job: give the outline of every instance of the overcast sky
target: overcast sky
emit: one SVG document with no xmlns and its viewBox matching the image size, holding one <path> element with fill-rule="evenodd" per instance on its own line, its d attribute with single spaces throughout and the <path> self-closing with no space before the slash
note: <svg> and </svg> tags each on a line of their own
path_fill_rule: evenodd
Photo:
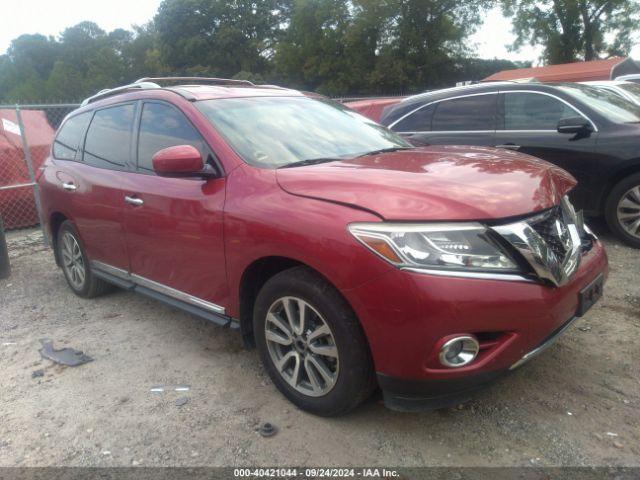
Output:
<svg viewBox="0 0 640 480">
<path fill-rule="evenodd" d="M 17 0 L 13 1 L 5 0 L 0 20 L 0 54 L 5 53 L 12 39 L 24 33 L 38 33 L 46 35 L 57 35 L 66 28 L 85 20 L 91 20 L 108 32 L 116 28 L 129 28 L 134 24 L 143 24 L 152 18 L 161 0 Z M 540 48 L 527 46 L 518 52 L 508 52 L 507 47 L 513 40 L 510 22 L 502 16 L 499 10 L 495 9 L 487 14 L 484 25 L 471 39 L 476 46 L 478 56 L 484 58 L 501 58 L 513 60 L 530 60 L 536 63 L 540 55 Z M 635 59 L 640 60 L 640 40 L 631 53 Z"/>
</svg>

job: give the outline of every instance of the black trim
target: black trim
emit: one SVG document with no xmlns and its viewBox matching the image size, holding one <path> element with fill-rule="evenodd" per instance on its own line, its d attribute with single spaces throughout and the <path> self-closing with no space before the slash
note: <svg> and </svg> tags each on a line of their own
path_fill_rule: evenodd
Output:
<svg viewBox="0 0 640 480">
<path fill-rule="evenodd" d="M 233 330 L 238 330 L 240 327 L 240 323 L 231 317 L 213 312 L 185 302 L 176 299 L 159 292 L 123 279 L 118 278 L 118 277 L 101 270 L 93 268 L 92 273 L 98 277 L 123 289 L 139 293 L 182 311 L 189 313 L 211 322 L 219 326 L 228 327 Z"/>
<path fill-rule="evenodd" d="M 86 133 L 93 118 L 93 111 L 89 111 L 77 112 L 77 110 L 72 110 L 63 120 L 57 130 L 51 147 L 51 156 L 53 160 L 83 163 L 83 154 L 84 142 L 86 135 Z M 68 159 L 57 157 L 54 151 L 55 144 L 58 143 L 72 150 L 73 148 L 64 144 L 58 140 L 58 138 L 66 124 L 72 119 L 79 117 L 84 114 L 88 114 L 89 118 L 88 122 L 78 140 L 78 144 L 76 147 L 73 159 Z"/>
<path fill-rule="evenodd" d="M 91 269 L 92 274 L 99 278 L 126 290 L 133 290 L 135 286 L 135 283 L 120 278 L 104 271 L 93 268 Z"/>
<path fill-rule="evenodd" d="M 129 100 L 106 105 L 101 107 L 97 107 L 92 110 L 88 110 L 93 114 L 84 134 L 83 140 L 81 145 L 82 155 L 80 162 L 95 168 L 112 171 L 133 172 L 131 168 L 131 154 L 132 144 L 134 141 L 133 135 L 135 122 L 137 117 L 138 107 L 141 100 Z M 127 105 L 133 105 L 134 109 L 132 122 L 129 129 L 130 138 L 129 139 L 129 158 L 125 161 L 124 165 L 113 164 L 123 168 L 109 168 L 102 166 L 98 166 L 87 162 L 85 158 L 85 153 L 86 141 L 97 112 L 111 108 L 123 107 Z M 94 154 L 90 153 L 88 154 L 108 162 L 113 163 Z"/>
<path fill-rule="evenodd" d="M 507 370 L 489 372 L 452 379 L 413 380 L 389 376 L 381 373 L 377 373 L 378 384 L 382 390 L 385 406 L 391 410 L 409 412 L 428 411 L 452 406 L 469 400 L 473 392 L 485 386 L 508 372 Z"/>
</svg>

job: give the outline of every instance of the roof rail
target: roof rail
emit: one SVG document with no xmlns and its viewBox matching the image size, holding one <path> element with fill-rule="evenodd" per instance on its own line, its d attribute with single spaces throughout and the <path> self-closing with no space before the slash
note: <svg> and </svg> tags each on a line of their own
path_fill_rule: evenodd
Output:
<svg viewBox="0 0 640 480">
<path fill-rule="evenodd" d="M 96 94 L 85 99 L 81 104 L 82 107 L 97 100 L 111 96 L 120 93 L 124 92 L 131 89 L 157 89 L 162 88 L 157 84 L 152 82 L 140 81 L 136 81 L 136 82 L 118 87 L 110 89 L 104 89 L 100 91 Z"/>
<path fill-rule="evenodd" d="M 255 86 L 252 82 L 245 80 L 230 79 L 210 77 L 145 77 L 137 80 L 133 83 L 110 89 L 103 89 L 96 94 L 85 99 L 81 104 L 82 107 L 97 100 L 104 98 L 133 89 L 157 89 L 164 88 L 156 82 L 182 82 L 187 81 L 218 84 L 219 85 L 234 85 Z"/>
<path fill-rule="evenodd" d="M 239 85 L 254 86 L 253 82 L 246 80 L 230 79 L 211 77 L 144 77 L 133 83 L 136 84 L 142 82 L 175 82 L 182 81 L 203 82 L 224 85 Z"/>
</svg>

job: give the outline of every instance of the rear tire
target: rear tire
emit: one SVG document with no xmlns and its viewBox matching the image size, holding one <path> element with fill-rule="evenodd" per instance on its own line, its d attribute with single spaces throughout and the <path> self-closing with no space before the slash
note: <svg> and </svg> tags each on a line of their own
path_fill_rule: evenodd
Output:
<svg viewBox="0 0 640 480">
<path fill-rule="evenodd" d="M 275 385 L 285 397 L 301 409 L 320 416 L 337 416 L 349 412 L 370 396 L 376 386 L 372 361 L 364 333 L 353 311 L 338 291 L 318 274 L 306 267 L 296 267 L 277 274 L 265 283 L 257 297 L 254 310 L 253 327 L 257 346 L 264 366 Z"/>
<path fill-rule="evenodd" d="M 93 298 L 111 290 L 112 285 L 98 278 L 92 273 L 87 256 L 79 235 L 74 225 L 68 220 L 63 222 L 58 231 L 56 244 L 57 252 L 67 282 L 72 291 L 77 295 L 83 298 Z"/>
<path fill-rule="evenodd" d="M 635 248 L 640 248 L 640 172 L 626 178 L 614 186 L 607 199 L 605 207 L 605 217 L 611 231 L 621 240 L 628 245 Z"/>
</svg>

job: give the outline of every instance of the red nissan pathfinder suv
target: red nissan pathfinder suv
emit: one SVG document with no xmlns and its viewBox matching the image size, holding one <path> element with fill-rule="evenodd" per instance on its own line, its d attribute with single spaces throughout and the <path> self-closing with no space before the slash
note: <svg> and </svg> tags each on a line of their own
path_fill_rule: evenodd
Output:
<svg viewBox="0 0 640 480">
<path fill-rule="evenodd" d="M 544 349 L 600 297 L 608 266 L 604 249 L 566 198 L 576 180 L 555 166 L 515 152 L 472 146 L 411 146 L 391 131 L 336 103 L 288 89 L 220 79 L 148 79 L 94 95 L 64 120 L 39 179 L 44 214 L 58 262 L 71 289 L 81 297 L 92 298 L 113 285 L 138 292 L 209 320 L 241 331 L 247 345 L 256 345 L 266 369 L 278 389 L 299 408 L 321 415 L 340 415 L 355 407 L 379 387 L 388 407 L 403 411 L 445 406 L 492 379 L 523 364 Z"/>
</svg>

